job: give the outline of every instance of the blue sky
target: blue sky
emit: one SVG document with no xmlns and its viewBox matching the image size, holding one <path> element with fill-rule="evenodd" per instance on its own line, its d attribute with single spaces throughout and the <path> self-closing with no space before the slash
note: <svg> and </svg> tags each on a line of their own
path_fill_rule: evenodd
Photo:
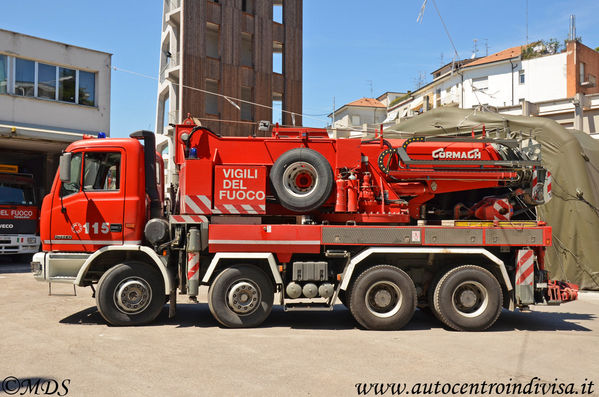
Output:
<svg viewBox="0 0 599 397">
<path fill-rule="evenodd" d="M 334 96 L 337 107 L 359 98 L 371 96 L 371 86 L 375 97 L 386 91 L 414 90 L 420 73 L 430 80 L 430 72 L 453 59 L 453 50 L 433 5 L 429 0 L 421 23 L 416 22 L 423 0 L 304 0 L 303 101 L 304 113 L 313 116 L 304 118 L 304 125 L 322 126 L 327 122 L 326 115 L 332 111 Z M 161 26 L 162 0 L 63 0 L 59 1 L 25 0 L 13 1 L 3 0 L 0 16 L 0 28 L 112 53 L 113 66 L 157 77 Z M 461 57 L 469 57 L 473 50 L 473 39 L 478 39 L 479 56 L 485 54 L 485 38 L 490 54 L 512 46 L 524 44 L 526 40 L 526 0 L 477 1 L 435 0 Z M 528 0 L 528 41 L 553 38 L 563 41 L 568 35 L 569 14 L 576 14 L 577 34 L 588 47 L 599 48 L 599 2 L 595 0 Z M 117 71 L 112 71 L 111 136 L 123 136 L 137 129 L 154 129 L 155 119 L 157 82 Z"/>
</svg>

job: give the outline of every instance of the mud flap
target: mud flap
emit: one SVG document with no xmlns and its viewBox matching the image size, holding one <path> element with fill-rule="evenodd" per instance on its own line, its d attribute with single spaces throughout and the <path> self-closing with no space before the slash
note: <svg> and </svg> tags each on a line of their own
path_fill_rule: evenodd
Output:
<svg viewBox="0 0 599 397">
<path fill-rule="evenodd" d="M 533 249 L 523 249 L 518 251 L 517 258 L 515 282 L 516 305 L 527 305 L 534 304 L 534 263 L 535 257 Z"/>
</svg>

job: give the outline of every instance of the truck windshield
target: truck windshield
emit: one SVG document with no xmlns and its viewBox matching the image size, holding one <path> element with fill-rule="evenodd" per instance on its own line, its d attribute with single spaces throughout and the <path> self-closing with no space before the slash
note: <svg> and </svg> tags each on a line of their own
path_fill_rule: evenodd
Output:
<svg viewBox="0 0 599 397">
<path fill-rule="evenodd" d="M 21 205 L 35 205 L 35 199 L 33 185 L 33 179 L 29 176 L 0 174 L 0 204 Z"/>
</svg>

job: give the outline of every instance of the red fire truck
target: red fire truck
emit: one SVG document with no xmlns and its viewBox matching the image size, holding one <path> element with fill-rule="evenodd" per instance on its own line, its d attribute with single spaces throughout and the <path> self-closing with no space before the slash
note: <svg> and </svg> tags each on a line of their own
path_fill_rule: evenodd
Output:
<svg viewBox="0 0 599 397">
<path fill-rule="evenodd" d="M 38 209 L 35 197 L 33 176 L 31 174 L 19 173 L 17 165 L 0 164 L 0 255 L 10 255 L 20 260 L 30 261 L 32 255 L 39 251 L 40 240 L 38 234 Z"/>
<path fill-rule="evenodd" d="M 269 137 L 223 137 L 188 120 L 175 128 L 174 157 L 177 184 L 169 187 L 170 200 L 165 200 L 162 161 L 155 151 L 154 134 L 140 130 L 126 139 L 86 139 L 71 144 L 60 159 L 60 168 L 51 190 L 42 203 L 41 232 L 43 251 L 35 255 L 31 269 L 36 280 L 92 287 L 100 313 L 112 325 L 135 325 L 153 321 L 169 300 L 169 315 L 175 316 L 177 290 L 195 300 L 200 286 L 208 286 L 208 305 L 215 318 L 225 327 L 252 327 L 260 325 L 268 316 L 275 301 L 287 310 L 331 310 L 338 299 L 347 306 L 358 323 L 368 329 L 399 329 L 411 319 L 416 307 L 427 308 L 448 327 L 458 330 L 483 330 L 494 324 L 502 309 L 524 308 L 534 304 L 555 304 L 576 298 L 576 286 L 550 281 L 543 264 L 545 248 L 551 244 L 551 227 L 535 219 L 534 206 L 549 200 L 551 177 L 538 160 L 530 160 L 514 140 L 490 139 L 479 133 L 471 138 L 437 137 L 386 139 L 381 133 L 373 139 L 332 139 L 324 129 L 273 127 Z"/>
</svg>

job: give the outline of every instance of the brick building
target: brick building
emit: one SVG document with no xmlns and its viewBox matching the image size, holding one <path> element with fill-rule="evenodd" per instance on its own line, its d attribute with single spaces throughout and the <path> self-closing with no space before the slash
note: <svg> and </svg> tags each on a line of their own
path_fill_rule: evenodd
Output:
<svg viewBox="0 0 599 397">
<path fill-rule="evenodd" d="M 233 0 L 229 1 L 207 0 L 165 0 L 160 62 L 156 130 L 158 134 L 171 134 L 173 129 L 167 124 L 181 122 L 188 113 L 197 118 L 205 125 L 223 135 L 247 135 L 256 130 L 256 122 L 262 120 L 301 125 L 302 99 L 302 0 Z M 268 108 L 251 105 L 234 98 L 275 108 L 275 113 Z M 199 90 L 215 92 L 229 98 L 207 94 Z M 293 112 L 299 115 L 293 116 L 281 110 Z"/>
</svg>

